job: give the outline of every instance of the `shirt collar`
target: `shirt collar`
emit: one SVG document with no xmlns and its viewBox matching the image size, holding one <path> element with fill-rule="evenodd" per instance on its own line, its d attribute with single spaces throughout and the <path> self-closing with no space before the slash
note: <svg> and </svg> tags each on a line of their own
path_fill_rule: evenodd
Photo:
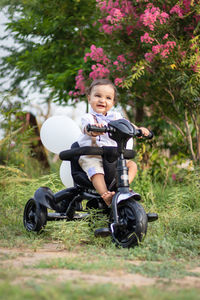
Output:
<svg viewBox="0 0 200 300">
<path fill-rule="evenodd" d="M 103 113 L 98 113 L 93 110 L 91 106 L 90 109 L 90 113 L 96 116 L 97 117 L 98 117 L 104 120 L 109 120 L 112 116 L 113 118 L 113 113 L 109 111 L 106 115 L 101 114 Z"/>
</svg>

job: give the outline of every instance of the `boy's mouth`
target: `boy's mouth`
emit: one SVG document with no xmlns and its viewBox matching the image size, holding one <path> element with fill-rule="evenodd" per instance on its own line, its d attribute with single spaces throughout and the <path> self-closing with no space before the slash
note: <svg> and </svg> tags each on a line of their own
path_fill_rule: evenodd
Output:
<svg viewBox="0 0 200 300">
<path fill-rule="evenodd" d="M 106 107 L 103 105 L 99 105 L 101 104 L 97 105 L 97 107 L 102 108 Z"/>
</svg>

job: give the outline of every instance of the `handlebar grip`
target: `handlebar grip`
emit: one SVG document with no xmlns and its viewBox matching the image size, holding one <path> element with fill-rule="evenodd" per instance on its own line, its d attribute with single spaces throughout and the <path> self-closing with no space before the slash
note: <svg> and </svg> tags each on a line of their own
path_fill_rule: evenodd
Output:
<svg viewBox="0 0 200 300">
<path fill-rule="evenodd" d="M 142 134 L 142 130 L 140 129 L 136 129 L 136 133 L 135 136 L 138 137 L 142 137 L 143 135 Z"/>
<path fill-rule="evenodd" d="M 101 128 L 94 125 L 88 124 L 86 127 L 87 132 L 93 131 L 96 132 L 107 132 L 107 127 L 105 126 Z"/>
<path fill-rule="evenodd" d="M 154 137 L 154 133 L 153 132 L 149 130 L 150 134 L 145 138 L 149 139 L 152 139 Z"/>
<path fill-rule="evenodd" d="M 136 129 L 136 136 L 138 137 L 142 137 L 148 139 L 152 139 L 154 135 L 152 131 L 149 130 L 149 132 L 150 132 L 148 136 L 145 136 L 142 134 L 142 130 L 140 129 Z"/>
</svg>

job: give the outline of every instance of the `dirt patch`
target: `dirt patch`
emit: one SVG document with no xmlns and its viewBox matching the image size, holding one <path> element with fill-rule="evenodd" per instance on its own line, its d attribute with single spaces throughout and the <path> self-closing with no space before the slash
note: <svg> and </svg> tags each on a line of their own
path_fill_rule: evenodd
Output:
<svg viewBox="0 0 200 300">
<path fill-rule="evenodd" d="M 129 288 L 133 286 L 139 287 L 144 286 L 149 286 L 157 284 L 165 284 L 170 282 L 170 287 L 177 287 L 200 288 L 200 277 L 189 276 L 179 279 L 173 279 L 173 282 L 167 279 L 161 279 L 155 277 L 151 278 L 137 274 L 132 274 L 119 270 L 116 271 L 102 272 L 104 274 L 93 274 L 93 272 L 83 272 L 78 270 L 62 269 L 55 269 L 35 268 L 34 266 L 41 261 L 62 258 L 71 258 L 78 257 L 77 253 L 67 251 L 59 248 L 58 244 L 47 244 L 42 248 L 35 251 L 28 249 L 14 249 L 0 248 L 0 264 L 2 269 L 15 270 L 16 276 L 12 276 L 11 280 L 12 284 L 25 283 L 33 279 L 37 282 L 45 282 L 48 278 L 48 284 L 51 280 L 54 282 L 61 282 L 72 281 L 76 282 L 80 281 L 87 282 L 87 284 L 101 284 L 110 283 L 115 284 L 119 287 L 124 288 Z M 189 271 L 200 275 L 200 267 L 197 267 Z M 135 261 L 131 261 L 131 264 L 135 264 L 137 266 L 145 262 Z"/>
</svg>

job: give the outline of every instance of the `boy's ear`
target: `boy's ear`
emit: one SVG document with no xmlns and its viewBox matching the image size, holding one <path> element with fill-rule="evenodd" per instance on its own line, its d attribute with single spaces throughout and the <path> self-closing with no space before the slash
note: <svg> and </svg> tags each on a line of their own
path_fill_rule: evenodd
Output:
<svg viewBox="0 0 200 300">
<path fill-rule="evenodd" d="M 90 95 L 87 96 L 88 102 L 90 102 Z"/>
</svg>

